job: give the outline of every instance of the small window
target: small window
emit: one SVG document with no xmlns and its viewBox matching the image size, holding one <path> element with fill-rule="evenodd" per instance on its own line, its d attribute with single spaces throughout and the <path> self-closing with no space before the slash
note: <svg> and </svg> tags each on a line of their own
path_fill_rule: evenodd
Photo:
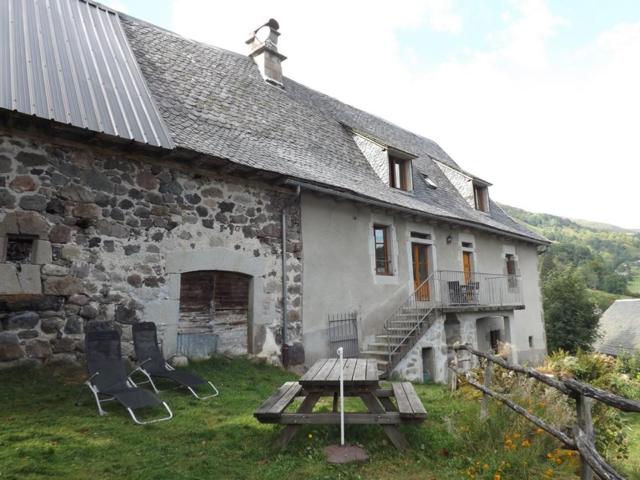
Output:
<svg viewBox="0 0 640 480">
<path fill-rule="evenodd" d="M 411 232 L 411 237 L 416 239 L 431 240 L 432 236 L 431 234 L 422 233 L 418 232 Z"/>
<path fill-rule="evenodd" d="M 7 263 L 14 263 L 27 264 L 32 262 L 35 237 L 15 235 L 8 235 L 5 259 Z"/>
<path fill-rule="evenodd" d="M 528 339 L 529 348 L 533 348 L 534 346 L 534 341 L 533 336 L 529 336 Z"/>
<path fill-rule="evenodd" d="M 375 255 L 375 262 L 376 274 L 381 275 L 392 275 L 389 246 L 389 226 L 374 226 L 373 231 L 374 235 Z"/>
<path fill-rule="evenodd" d="M 488 189 L 486 186 L 480 185 L 474 183 L 473 187 L 474 191 L 474 201 L 475 209 L 480 211 L 487 212 L 489 211 L 488 193 Z"/>
<path fill-rule="evenodd" d="M 461 243 L 463 248 L 473 248 L 473 243 L 471 242 L 463 242 Z"/>
<path fill-rule="evenodd" d="M 410 189 L 411 161 L 393 156 L 389 153 L 389 183 L 392 188 L 408 191 Z"/>
<path fill-rule="evenodd" d="M 427 186 L 428 187 L 432 189 L 436 189 L 437 188 L 437 184 L 427 175 L 423 175 L 423 179 L 425 183 Z"/>
<path fill-rule="evenodd" d="M 506 263 L 506 267 L 508 278 L 508 285 L 510 289 L 514 289 L 518 288 L 517 268 L 517 264 L 516 260 L 515 255 L 511 254 L 506 254 L 505 257 Z"/>
</svg>

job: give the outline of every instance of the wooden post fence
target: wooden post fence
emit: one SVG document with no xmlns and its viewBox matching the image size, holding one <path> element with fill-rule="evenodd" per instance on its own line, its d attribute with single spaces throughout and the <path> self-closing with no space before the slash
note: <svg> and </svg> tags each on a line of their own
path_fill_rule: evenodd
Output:
<svg viewBox="0 0 640 480">
<path fill-rule="evenodd" d="M 487 359 L 484 371 L 484 387 L 488 390 L 492 382 L 493 370 L 493 364 Z M 489 398 L 491 397 L 486 393 L 483 394 L 480 419 L 484 419 L 488 418 Z"/>
<path fill-rule="evenodd" d="M 453 347 L 454 353 L 453 363 L 449 367 L 454 373 L 451 385 L 453 390 L 457 387 L 457 375 L 465 376 L 466 382 L 473 387 L 483 392 L 480 417 L 484 419 L 488 417 L 488 398 L 494 398 L 562 442 L 567 449 L 578 450 L 581 458 L 581 480 L 593 480 L 594 474 L 603 480 L 625 480 L 622 476 L 611 467 L 595 448 L 595 437 L 591 412 L 593 399 L 624 412 L 640 412 L 640 402 L 628 399 L 573 379 L 557 379 L 531 368 L 509 363 L 502 358 L 489 353 L 477 351 L 469 344 L 463 345 L 457 344 Z M 572 438 L 528 411 L 505 396 L 492 390 L 491 386 L 494 364 L 511 371 L 526 375 L 558 390 L 576 401 L 577 425 L 573 428 Z M 486 360 L 483 384 L 479 383 L 468 371 L 463 371 L 459 366 L 458 352 L 463 350 Z"/>
</svg>

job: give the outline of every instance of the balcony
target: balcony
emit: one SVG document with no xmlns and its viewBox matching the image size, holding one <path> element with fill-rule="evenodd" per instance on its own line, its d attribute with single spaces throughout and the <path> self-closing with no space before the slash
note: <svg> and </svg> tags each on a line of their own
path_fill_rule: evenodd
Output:
<svg viewBox="0 0 640 480">
<path fill-rule="evenodd" d="M 433 273 L 414 293 L 417 301 L 448 311 L 487 311 L 505 309 L 524 309 L 521 276 L 501 274 L 441 270 Z"/>
</svg>

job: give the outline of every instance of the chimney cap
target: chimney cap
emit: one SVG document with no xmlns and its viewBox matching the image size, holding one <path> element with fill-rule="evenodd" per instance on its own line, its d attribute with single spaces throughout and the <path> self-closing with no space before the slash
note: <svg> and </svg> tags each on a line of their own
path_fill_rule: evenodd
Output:
<svg viewBox="0 0 640 480">
<path fill-rule="evenodd" d="M 266 23 L 257 28 L 254 32 L 255 33 L 262 28 L 266 26 L 267 26 L 274 30 L 278 31 L 280 27 L 278 22 L 275 19 L 271 18 Z"/>
<path fill-rule="evenodd" d="M 253 59 L 258 66 L 263 78 L 268 82 L 283 88 L 283 78 L 281 64 L 287 57 L 278 52 L 277 42 L 280 34 L 279 30 L 279 23 L 271 17 L 267 22 L 253 31 L 250 37 L 245 43 L 249 45 L 250 51 L 249 56 Z"/>
</svg>

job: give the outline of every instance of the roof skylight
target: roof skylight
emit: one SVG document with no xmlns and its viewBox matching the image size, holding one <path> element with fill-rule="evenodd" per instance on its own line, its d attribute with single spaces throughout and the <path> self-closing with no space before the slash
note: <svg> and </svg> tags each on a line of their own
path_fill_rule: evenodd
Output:
<svg viewBox="0 0 640 480">
<path fill-rule="evenodd" d="M 427 175 L 425 174 L 423 174 L 423 178 L 427 186 L 432 189 L 436 189 L 437 187 L 436 183 Z"/>
</svg>

